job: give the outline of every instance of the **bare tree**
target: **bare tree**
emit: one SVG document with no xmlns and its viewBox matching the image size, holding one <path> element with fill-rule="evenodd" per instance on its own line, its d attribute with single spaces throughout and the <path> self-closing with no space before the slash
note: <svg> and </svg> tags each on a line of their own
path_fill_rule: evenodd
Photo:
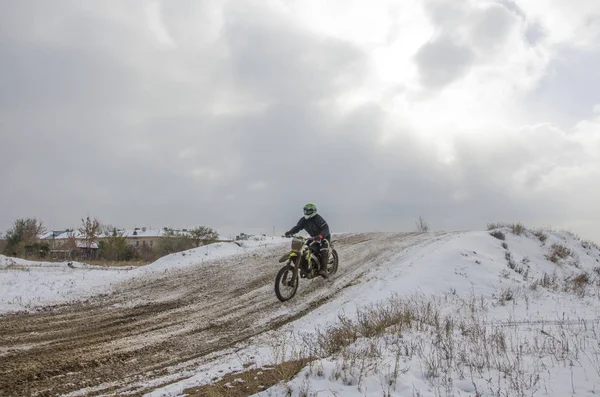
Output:
<svg viewBox="0 0 600 397">
<path fill-rule="evenodd" d="M 428 232 L 430 228 L 430 227 L 427 221 L 421 216 L 420 215 L 417 221 L 416 220 L 417 230 L 419 232 Z"/>
<path fill-rule="evenodd" d="M 70 250 L 72 254 L 76 252 L 78 248 L 77 244 L 77 240 L 74 232 L 72 229 L 68 230 L 66 234 L 66 238 L 64 238 L 62 243 L 61 245 L 61 249 L 68 250 Z"/>
<path fill-rule="evenodd" d="M 78 229 L 81 235 L 82 239 L 84 243 L 83 247 L 87 254 L 89 255 L 94 247 L 93 246 L 97 241 L 99 236 L 101 223 L 97 218 L 91 219 L 88 215 L 87 218 L 82 220 L 82 226 Z"/>
</svg>

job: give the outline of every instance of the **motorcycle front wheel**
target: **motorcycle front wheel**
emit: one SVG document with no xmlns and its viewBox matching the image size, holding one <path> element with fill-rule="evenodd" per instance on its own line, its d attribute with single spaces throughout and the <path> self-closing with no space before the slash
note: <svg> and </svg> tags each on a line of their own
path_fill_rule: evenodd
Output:
<svg viewBox="0 0 600 397">
<path fill-rule="evenodd" d="M 299 277 L 294 277 L 294 273 L 295 269 L 293 266 L 287 265 L 282 268 L 278 271 L 275 281 L 275 292 L 278 299 L 282 302 L 284 302 L 294 297 L 298 288 L 299 281 Z"/>
</svg>

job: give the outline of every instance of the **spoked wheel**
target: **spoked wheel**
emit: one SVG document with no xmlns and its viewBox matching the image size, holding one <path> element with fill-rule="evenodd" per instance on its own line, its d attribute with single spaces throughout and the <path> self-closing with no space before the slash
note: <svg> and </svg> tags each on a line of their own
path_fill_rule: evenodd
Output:
<svg viewBox="0 0 600 397">
<path fill-rule="evenodd" d="M 330 276 L 336 273 L 338 269 L 338 264 L 339 260 L 337 252 L 334 248 L 332 250 L 327 267 L 327 272 L 329 276 Z"/>
<path fill-rule="evenodd" d="M 295 294 L 298 288 L 299 277 L 293 277 L 294 273 L 294 266 L 287 265 L 280 269 L 276 277 L 275 284 L 275 292 L 278 299 L 282 302 L 284 302 L 294 297 Z"/>
</svg>

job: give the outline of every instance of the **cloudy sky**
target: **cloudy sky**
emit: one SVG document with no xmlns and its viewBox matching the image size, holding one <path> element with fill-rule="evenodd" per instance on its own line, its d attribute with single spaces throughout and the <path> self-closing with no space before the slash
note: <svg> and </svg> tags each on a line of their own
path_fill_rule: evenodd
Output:
<svg viewBox="0 0 600 397">
<path fill-rule="evenodd" d="M 178 0 L 160 1 L 0 0 L 0 232 L 8 229 L 17 217 L 38 217 L 50 228 L 76 227 L 86 214 L 122 228 L 210 225 L 225 235 L 241 232 L 281 233 L 299 220 L 304 203 L 314 201 L 334 231 L 412 231 L 419 214 L 439 230 L 482 229 L 492 221 L 521 221 L 527 225 L 567 229 L 600 242 L 600 3 L 596 0 L 328 0 Z"/>
</svg>

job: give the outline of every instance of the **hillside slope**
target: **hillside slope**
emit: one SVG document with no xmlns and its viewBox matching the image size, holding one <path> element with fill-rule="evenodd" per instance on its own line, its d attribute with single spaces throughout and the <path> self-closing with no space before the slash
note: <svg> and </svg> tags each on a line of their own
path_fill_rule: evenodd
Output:
<svg viewBox="0 0 600 397">
<path fill-rule="evenodd" d="M 524 231 L 516 236 L 508 227 L 492 232 L 503 239 L 493 237 L 489 231 L 444 234 L 427 245 L 413 245 L 386 255 L 385 259 L 363 268 L 364 274 L 326 303 L 267 336 L 254 338 L 251 345 L 208 366 L 202 366 L 188 379 L 158 390 L 151 395 L 200 395 L 198 385 L 214 382 L 216 390 L 241 390 L 252 382 L 244 377 L 255 369 L 272 364 L 275 372 L 283 363 L 309 357 L 309 362 L 292 381 L 270 388 L 264 387 L 257 396 L 529 396 L 592 395 L 599 392 L 600 376 L 600 251 L 597 246 L 565 232 Z"/>
<path fill-rule="evenodd" d="M 568 233 L 525 231 L 517 236 L 505 227 L 494 232 L 502 240 L 492 237 L 489 232 L 473 232 L 453 235 L 410 255 L 400 255 L 366 275 L 362 286 L 358 286 L 336 307 L 327 305 L 290 325 L 296 333 L 309 332 L 314 338 L 303 336 L 302 355 L 316 357 L 291 381 L 256 394 L 262 396 L 492 396 L 538 396 L 597 395 L 600 390 L 600 251 L 595 244 L 583 241 Z M 321 327 L 317 332 L 310 330 L 315 323 Z"/>
<path fill-rule="evenodd" d="M 472 396 L 589 395 L 600 391 L 600 311 L 599 303 L 600 249 L 567 233 L 525 231 L 517 236 L 504 227 L 502 240 L 485 231 L 444 233 L 361 233 L 340 236 L 336 246 L 340 254 L 340 270 L 332 282 L 302 280 L 297 297 L 282 305 L 273 294 L 273 283 L 280 255 L 288 249 L 289 240 L 273 239 L 241 247 L 227 244 L 206 247 L 167 257 L 142 269 L 100 269 L 81 264 L 45 264 L 0 258 L 3 288 L 0 301 L 29 311 L 0 316 L 0 395 L 147 395 L 152 396 L 207 395 L 208 386 L 230 395 L 289 396 Z M 263 383 L 264 372 L 275 373 L 292 361 L 300 364 L 289 381 L 273 386 L 274 379 Z M 7 303 L 20 290 L 22 302 Z M 71 294 L 56 293 L 63 288 Z"/>
</svg>

